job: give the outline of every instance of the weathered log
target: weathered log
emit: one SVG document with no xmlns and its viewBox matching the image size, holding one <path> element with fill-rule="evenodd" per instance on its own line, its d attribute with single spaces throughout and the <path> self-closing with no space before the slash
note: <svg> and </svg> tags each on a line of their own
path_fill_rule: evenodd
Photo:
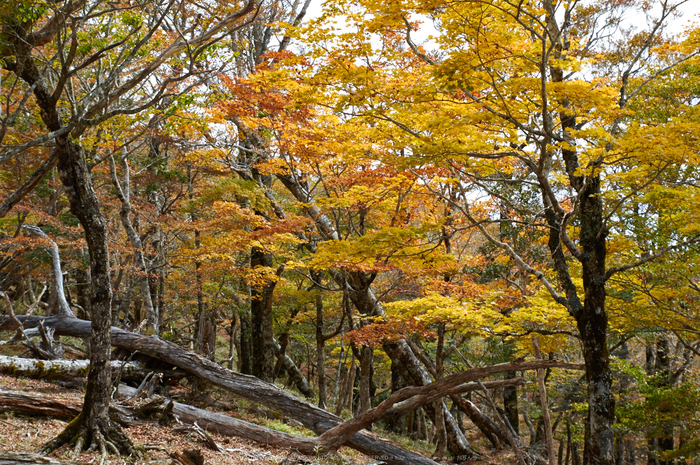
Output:
<svg viewBox="0 0 700 465">
<path fill-rule="evenodd" d="M 323 441 L 286 435 L 280 435 L 275 431 L 223 415 L 219 415 L 183 404 L 176 403 L 173 411 L 182 421 L 192 423 L 196 421 L 205 428 L 222 434 L 241 437 L 258 442 L 283 447 L 292 447 L 306 453 L 311 453 L 317 448 L 323 446 Z M 29 414 L 49 415 L 67 419 L 77 416 L 81 408 L 79 403 L 72 403 L 44 397 L 28 396 L 0 391 L 0 410 L 14 410 Z M 70 361 L 44 361 L 0 356 L 0 367 L 4 359 L 9 360 L 13 371 L 9 374 L 26 376 L 31 373 L 40 378 L 47 374 L 52 376 L 66 367 L 70 369 L 79 364 L 79 369 L 68 372 L 70 376 L 82 376 L 89 368 L 86 363 Z M 419 389 L 422 393 L 409 398 L 405 401 L 396 403 L 377 419 L 390 414 L 404 414 L 434 400 L 441 393 L 434 391 L 430 386 Z M 481 389 L 481 385 L 474 383 L 459 385 L 452 389 L 444 391 L 442 395 Z M 504 381 L 496 381 L 484 383 L 487 388 L 499 388 L 505 385 L 515 385 L 527 383 L 522 378 Z M 133 396 L 137 390 L 121 384 L 119 391 L 120 396 Z M 134 371 L 139 373 L 139 366 Z M 116 361 L 112 367 L 117 368 Z M 29 366 L 28 370 L 21 369 Z"/>
<path fill-rule="evenodd" d="M 0 373 L 15 376 L 20 376 L 38 379 L 46 379 L 51 380 L 84 377 L 88 374 L 90 367 L 89 360 L 55 360 L 49 361 L 6 356 L 0 356 Z M 146 369 L 143 365 L 137 362 L 131 362 L 111 361 L 113 380 L 119 372 L 122 380 L 143 380 L 151 370 Z M 185 373 L 171 370 L 161 371 L 165 377 L 182 377 Z"/>
<path fill-rule="evenodd" d="M 0 451 L 0 465 L 47 465 L 45 464 L 54 465 L 70 465 L 77 464 L 77 462 L 71 461 L 63 461 L 48 457 L 38 454 L 26 452 L 20 452 Z"/>
<path fill-rule="evenodd" d="M 75 401 L 35 395 L 28 395 L 10 391 L 0 390 L 0 411 L 12 411 L 32 415 L 51 416 L 63 419 L 72 419 L 76 417 L 80 414 L 82 407 L 82 401 Z"/>
</svg>

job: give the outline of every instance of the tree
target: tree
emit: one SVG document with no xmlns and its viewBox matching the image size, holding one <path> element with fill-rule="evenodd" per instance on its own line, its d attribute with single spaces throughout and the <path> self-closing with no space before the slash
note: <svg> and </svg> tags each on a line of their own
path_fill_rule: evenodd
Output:
<svg viewBox="0 0 700 465">
<path fill-rule="evenodd" d="M 522 271 L 535 277 L 554 303 L 565 309 L 576 323 L 583 349 L 588 384 L 585 463 L 613 464 L 613 425 L 615 414 L 607 334 L 606 294 L 610 278 L 698 240 L 695 227 L 668 228 L 680 218 L 688 225 L 696 215 L 691 200 L 693 189 L 687 184 L 672 183 L 676 173 L 695 166 L 692 154 L 697 152 L 695 114 L 691 101 L 678 102 L 678 118 L 653 120 L 645 116 L 653 110 L 642 97 L 652 83 L 669 78 L 696 55 L 694 34 L 680 39 L 664 35 L 665 27 L 683 2 L 524 2 L 492 0 L 437 5 L 431 2 L 378 4 L 371 2 L 332 2 L 320 19 L 305 30 L 305 37 L 319 66 L 309 73 L 311 82 L 320 83 L 317 101 L 354 125 L 365 124 L 373 145 L 366 155 L 376 164 L 394 165 L 410 171 L 465 222 L 475 228 L 495 247 L 502 250 Z M 524 257 L 509 238 L 501 238 L 491 223 L 521 224 L 546 236 L 547 266 Z M 666 244 L 653 248 L 631 229 L 628 213 L 641 205 L 654 207 L 654 221 L 645 225 Z M 433 18 L 437 34 L 424 49 L 412 41 L 419 23 L 410 19 L 413 14 Z M 623 14 L 630 8 L 639 8 L 647 16 L 648 28 L 625 29 L 620 38 L 608 33 L 623 24 Z M 509 185 L 535 190 L 539 198 L 536 210 L 507 193 Z M 342 17 L 347 27 L 340 32 L 328 25 Z M 673 206 L 658 196 L 669 189 L 673 190 Z M 499 218 L 496 212 L 504 207 L 510 214 Z M 444 186 L 450 186 L 454 194 L 446 197 Z"/>
<path fill-rule="evenodd" d="M 33 98 L 34 110 L 38 116 L 36 137 L 17 145 L 11 138 L 0 141 L 4 146 L 3 160 L 20 155 L 27 149 L 44 144 L 51 144 L 51 155 L 33 177 L 38 179 L 56 163 L 73 213 L 83 227 L 90 257 L 92 327 L 91 340 L 91 369 L 82 413 L 46 448 L 51 449 L 75 441 L 77 450 L 97 445 L 104 455 L 107 451 L 129 454 L 133 452 L 130 441 L 108 417 L 110 377 L 109 360 L 112 291 L 106 221 L 93 186 L 91 171 L 99 160 L 85 148 L 97 148 L 101 126 L 113 118 L 138 114 L 160 103 L 175 99 L 209 74 L 206 51 L 230 29 L 238 27 L 255 6 L 251 0 L 238 11 L 227 11 L 224 6 L 202 23 L 197 15 L 197 8 L 186 3 L 162 2 L 156 4 L 119 7 L 103 1 L 54 2 L 56 3 L 3 2 L 1 14 L 3 68 L 25 89 L 25 96 Z M 11 115 L 28 110 L 27 99 L 14 101 L 3 122 L 5 127 L 12 125 Z M 26 189 L 20 189 L 19 199 Z"/>
</svg>

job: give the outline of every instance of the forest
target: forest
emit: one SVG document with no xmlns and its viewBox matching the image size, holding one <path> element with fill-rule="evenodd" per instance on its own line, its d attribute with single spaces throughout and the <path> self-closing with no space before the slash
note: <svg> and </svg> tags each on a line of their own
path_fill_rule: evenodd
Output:
<svg viewBox="0 0 700 465">
<path fill-rule="evenodd" d="M 86 377 L 81 405 L 66 406 L 0 388 L 0 411 L 67 418 L 63 431 L 42 446 L 40 453 L 98 451 L 100 463 L 149 463 L 130 436 L 129 422 L 179 421 L 206 438 L 211 430 L 316 457 L 350 448 L 362 464 L 502 463 L 562 465 L 700 464 L 700 53 L 700 22 L 685 10 L 693 0 L 291 0 L 1 0 L 0 15 L 0 374 L 66 382 Z M 282 431 L 231 411 L 213 412 L 209 400 L 226 395 L 230 405 L 247 401 L 262 413 L 298 423 L 300 431 Z M 178 456 L 172 464 L 202 463 Z"/>
</svg>

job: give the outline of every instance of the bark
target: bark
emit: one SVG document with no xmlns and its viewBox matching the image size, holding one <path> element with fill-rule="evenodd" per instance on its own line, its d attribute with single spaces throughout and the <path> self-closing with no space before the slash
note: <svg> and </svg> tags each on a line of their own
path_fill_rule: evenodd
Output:
<svg viewBox="0 0 700 465">
<path fill-rule="evenodd" d="M 582 251 L 587 258 L 582 262 L 582 273 L 585 296 L 582 312 L 575 316 L 581 339 L 586 369 L 586 378 L 588 386 L 588 402 L 589 406 L 587 427 L 590 440 L 586 441 L 584 452 L 587 464 L 613 465 L 614 459 L 614 446 L 613 425 L 615 417 L 615 402 L 612 391 L 612 375 L 607 340 L 607 331 L 608 321 L 605 306 L 606 293 L 605 286 L 606 237 L 599 175 L 589 178 L 588 187 L 581 193 L 581 225 L 580 240 Z"/>
<path fill-rule="evenodd" d="M 49 243 L 50 247 L 50 251 L 52 258 L 52 266 L 54 277 L 54 287 L 55 297 L 58 302 L 59 314 L 71 317 L 74 316 L 67 301 L 65 291 L 59 250 L 58 245 L 43 232 L 39 227 L 30 225 L 23 225 L 23 229 L 36 236 L 40 237 Z"/>
<path fill-rule="evenodd" d="M 29 395 L 10 391 L 0 390 L 0 411 L 11 411 L 36 416 L 50 416 L 69 420 L 78 416 L 83 408 L 81 402 L 73 402 L 67 399 L 61 398 L 62 399 L 40 396 L 35 394 Z"/>
<path fill-rule="evenodd" d="M 0 356 L 0 373 L 8 375 L 52 380 L 59 379 L 86 377 L 89 372 L 90 364 L 88 360 L 55 360 L 49 361 L 23 358 L 19 357 Z M 172 370 L 154 370 L 148 369 L 138 362 L 110 361 L 112 376 L 115 380 L 117 375 L 123 380 L 141 381 L 151 372 L 156 371 L 162 374 L 165 378 L 176 379 L 184 376 L 184 372 Z"/>
<path fill-rule="evenodd" d="M 248 374 L 252 374 L 252 349 L 251 332 L 250 309 L 245 308 L 241 308 L 239 313 L 240 325 L 240 337 L 239 344 L 240 348 L 239 357 L 239 369 L 241 373 Z"/>
<path fill-rule="evenodd" d="M 515 434 L 519 436 L 520 433 L 519 426 L 518 391 L 517 386 L 509 386 L 504 388 L 503 395 L 503 401 L 506 417 Z M 513 371 L 505 375 L 506 380 L 515 379 L 516 375 Z"/>
<path fill-rule="evenodd" d="M 668 339 L 662 335 L 656 340 L 656 350 L 651 346 L 647 346 L 646 351 L 646 371 L 648 376 L 656 376 L 657 381 L 655 385 L 658 387 L 670 387 L 673 383 L 671 370 L 670 349 Z M 673 426 L 666 425 L 661 428 L 662 432 L 661 436 L 651 437 L 647 437 L 647 448 L 648 464 L 653 465 L 669 465 L 671 461 L 660 460 L 659 456 L 665 451 L 674 449 L 674 443 Z"/>
<path fill-rule="evenodd" d="M 252 375 L 269 382 L 273 382 L 275 361 L 274 354 L 272 302 L 272 298 L 276 281 L 267 279 L 262 282 L 251 286 L 251 332 L 252 354 Z M 262 267 L 270 268 L 273 264 L 273 256 L 259 247 L 253 247 L 251 254 L 251 269 Z"/>
<path fill-rule="evenodd" d="M 367 346 L 362 346 L 361 350 L 360 367 L 360 399 L 358 412 L 361 414 L 367 411 L 371 408 L 371 400 L 370 387 L 372 380 L 373 348 Z"/>
<path fill-rule="evenodd" d="M 546 441 L 548 461 L 550 465 L 556 465 L 556 459 L 554 453 L 554 448 L 551 423 L 549 411 L 545 381 L 545 374 L 543 369 L 538 369 L 537 372 L 539 394 Z M 535 355 L 538 359 L 542 359 L 540 351 L 539 339 L 533 334 L 532 338 Z"/>
<path fill-rule="evenodd" d="M 34 453 L 24 452 L 20 452 L 0 451 L 0 465 L 74 465 L 78 462 L 70 461 L 64 461 Z"/>
<path fill-rule="evenodd" d="M 586 369 L 588 416 L 585 427 L 584 465 L 612 465 L 614 461 L 614 444 L 613 425 L 615 417 L 615 402 L 612 391 L 612 374 L 607 342 L 607 314 L 605 309 L 606 291 L 606 234 L 601 196 L 600 176 L 590 176 L 586 184 L 577 174 L 578 164 L 575 153 L 563 149 L 563 154 L 572 185 L 580 191 L 580 234 L 579 239 L 584 295 L 583 304 L 580 300 L 568 269 L 567 259 L 563 252 L 562 236 L 559 230 L 560 220 L 547 198 L 543 197 L 546 206 L 545 216 L 550 228 L 548 244 L 559 282 L 566 294 L 565 303 L 569 312 L 576 321 L 580 336 Z"/>
<path fill-rule="evenodd" d="M 469 400 L 463 398 L 458 396 L 454 396 L 453 399 L 464 413 L 465 412 L 472 422 L 486 437 L 490 441 L 494 448 L 498 450 L 503 448 L 503 444 L 507 444 L 508 440 L 505 432 L 492 420 L 478 409 L 478 407 Z"/>
<path fill-rule="evenodd" d="M 314 394 L 313 389 L 306 378 L 293 361 L 288 355 L 284 354 L 281 361 L 281 366 L 290 378 L 290 380 L 303 395 L 308 398 L 313 397 Z M 276 357 L 281 353 L 281 347 L 277 342 L 273 340 L 273 351 Z"/>
<path fill-rule="evenodd" d="M 131 455 L 134 449 L 130 442 L 117 426 L 111 422 L 108 416 L 111 380 L 110 353 L 112 292 L 110 278 L 110 265 L 106 221 L 101 211 L 98 199 L 94 191 L 85 153 L 82 147 L 67 137 L 57 140 L 59 157 L 58 171 L 69 199 L 71 211 L 79 220 L 84 230 L 89 252 L 92 283 L 91 292 L 92 321 L 90 338 L 91 358 L 83 412 L 77 427 L 80 435 L 84 437 L 85 448 L 104 439 L 116 446 L 120 453 Z M 60 442 L 50 443 L 50 449 L 59 446 Z M 61 441 L 69 438 L 58 436 Z"/>
</svg>

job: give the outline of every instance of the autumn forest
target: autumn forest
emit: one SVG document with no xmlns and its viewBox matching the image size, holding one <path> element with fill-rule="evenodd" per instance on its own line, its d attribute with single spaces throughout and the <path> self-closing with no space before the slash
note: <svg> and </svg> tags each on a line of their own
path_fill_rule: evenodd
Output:
<svg viewBox="0 0 700 465">
<path fill-rule="evenodd" d="M 223 414 L 208 419 L 210 429 L 316 456 L 346 447 L 361 452 L 356 461 L 393 464 L 489 463 L 494 454 L 518 465 L 700 464 L 700 22 L 685 10 L 690 0 L 324 0 L 129 0 L 1 0 L 0 5 L 0 309 L 0 373 L 61 378 L 66 360 L 86 360 L 83 410 L 41 451 L 97 449 L 103 462 L 140 455 L 126 427 L 109 412 L 140 410 L 132 404 L 115 404 L 112 387 L 131 385 L 164 417 L 209 418 L 203 400 L 220 391 L 300 423 L 308 434 L 291 434 Z M 173 386 L 186 390 L 187 405 L 169 401 Z"/>
</svg>

